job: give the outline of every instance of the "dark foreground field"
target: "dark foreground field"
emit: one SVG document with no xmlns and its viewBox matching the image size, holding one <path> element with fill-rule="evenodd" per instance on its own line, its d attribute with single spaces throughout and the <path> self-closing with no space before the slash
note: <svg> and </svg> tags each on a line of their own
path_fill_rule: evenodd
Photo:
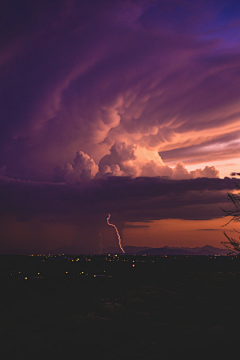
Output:
<svg viewBox="0 0 240 360">
<path fill-rule="evenodd" d="M 65 357 L 119 359 L 167 359 L 184 354 L 188 358 L 198 358 L 221 355 L 232 356 L 239 352 L 240 298 L 240 258 L 198 256 L 193 257 L 121 256 L 61 257 L 0 256 L 1 316 L 1 358 L 30 359 L 43 359 Z"/>
</svg>

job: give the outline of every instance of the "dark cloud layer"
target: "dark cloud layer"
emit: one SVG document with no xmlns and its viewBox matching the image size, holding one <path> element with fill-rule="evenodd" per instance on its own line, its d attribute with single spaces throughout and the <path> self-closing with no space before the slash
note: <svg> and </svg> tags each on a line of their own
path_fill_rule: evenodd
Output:
<svg viewBox="0 0 240 360">
<path fill-rule="evenodd" d="M 22 248 L 34 251 L 55 248 L 60 244 L 76 246 L 84 251 L 94 252 L 99 248 L 100 234 L 104 234 L 104 238 L 109 240 L 109 245 L 113 246 L 114 237 L 106 223 L 107 214 L 111 213 L 113 221 L 117 224 L 120 231 L 129 227 L 148 227 L 148 222 L 161 219 L 206 220 L 220 217 L 224 215 L 219 205 L 226 209 L 229 205 L 227 201 L 227 192 L 236 188 L 232 179 L 211 179 L 207 178 L 184 180 L 173 180 L 161 178 L 145 178 L 113 177 L 95 180 L 75 186 L 63 184 L 45 183 L 10 179 L 2 176 L 0 183 L 0 214 L 1 248 L 5 250 L 11 248 Z M 64 235 L 60 233 L 59 227 L 69 228 Z M 131 222 L 142 222 L 142 225 L 131 225 Z M 12 230 L 16 228 L 16 233 Z"/>
<path fill-rule="evenodd" d="M 123 221 L 137 221 L 167 218 L 192 219 L 207 219 L 224 216 L 216 204 L 227 202 L 226 192 L 235 189 L 235 185 L 232 179 L 227 178 L 223 179 L 209 179 L 205 178 L 190 180 L 181 180 L 177 181 L 159 178 L 135 178 L 137 179 L 112 177 L 104 180 L 93 180 L 86 185 L 73 187 L 62 184 L 38 183 L 26 181 L 8 180 L 9 181 L 1 180 L 1 202 L 0 207 L 2 215 L 9 212 L 17 215 L 21 221 L 36 216 L 56 215 L 56 222 L 59 214 L 61 222 L 66 214 L 66 222 L 71 216 L 76 220 L 75 216 L 82 213 L 97 214 L 102 214 L 104 218 L 108 212 L 116 213 Z M 216 210 L 213 212 L 207 206 L 199 216 L 199 210 L 202 206 L 213 204 Z M 155 212 L 155 216 L 151 214 Z"/>
</svg>

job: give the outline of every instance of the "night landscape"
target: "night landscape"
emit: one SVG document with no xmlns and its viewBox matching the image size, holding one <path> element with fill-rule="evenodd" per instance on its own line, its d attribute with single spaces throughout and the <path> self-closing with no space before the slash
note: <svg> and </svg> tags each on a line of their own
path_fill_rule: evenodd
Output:
<svg viewBox="0 0 240 360">
<path fill-rule="evenodd" d="M 1 359 L 85 358 L 128 359 L 216 358 L 223 356 L 237 359 L 239 351 L 240 297 L 240 163 L 240 2 L 233 0 L 208 1 L 168 0 L 47 0 L 1 0 L 0 5 L 0 222 L 0 323 Z"/>
</svg>

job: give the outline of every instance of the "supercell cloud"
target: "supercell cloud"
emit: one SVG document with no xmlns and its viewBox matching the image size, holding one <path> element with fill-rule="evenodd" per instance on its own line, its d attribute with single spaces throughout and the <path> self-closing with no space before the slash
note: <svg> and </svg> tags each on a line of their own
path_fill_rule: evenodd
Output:
<svg viewBox="0 0 240 360">
<path fill-rule="evenodd" d="M 176 181 L 175 188 L 180 189 L 181 181 L 190 181 L 206 178 L 220 180 L 239 171 L 240 84 L 239 80 L 240 66 L 240 5 L 234 0 L 227 1 L 129 0 L 112 1 L 108 0 L 61 0 L 57 2 L 10 1 L 2 0 L 0 6 L 1 35 L 0 54 L 0 111 L 1 121 L 0 144 L 0 175 L 4 184 L 11 184 L 11 191 L 23 181 L 34 199 L 34 189 L 39 189 L 40 184 L 46 184 L 59 192 L 49 205 L 53 219 L 77 223 L 77 210 L 73 217 L 62 212 L 60 217 L 55 216 L 64 204 L 68 210 L 75 194 L 79 202 L 92 209 L 92 203 L 100 213 L 114 212 L 115 196 L 111 191 L 111 198 L 100 184 L 114 184 L 120 194 L 126 179 L 136 185 L 137 179 L 144 178 L 144 185 L 135 198 L 137 204 L 145 207 L 145 212 L 134 210 L 125 201 L 116 210 L 121 221 L 138 221 L 149 221 L 166 217 L 163 213 L 156 210 L 145 194 L 147 181 L 157 177 L 167 180 Z M 15 211 L 6 200 L 2 214 L 13 214 L 23 222 L 29 217 L 30 212 L 17 205 L 20 193 L 17 189 Z M 45 219 L 44 200 L 48 193 L 42 190 L 43 199 L 37 198 L 33 213 L 39 219 Z M 167 213 L 170 218 L 188 218 L 188 209 L 178 213 L 175 208 Z M 96 204 L 91 194 L 96 188 L 108 197 L 105 203 L 98 191 L 95 196 L 102 201 Z M 41 236 L 46 240 L 50 230 L 44 229 Z M 77 186 L 87 189 L 83 199 L 84 191 L 75 193 Z M 78 239 L 80 231 L 71 229 L 76 234 L 71 238 Z M 88 211 L 84 212 L 83 223 L 90 223 L 86 218 Z M 197 218 L 197 211 L 195 207 L 191 217 Z M 210 196 L 214 204 L 220 201 Z M 224 189 L 232 189 L 229 183 Z M 204 191 L 208 191 L 207 182 Z"/>
<path fill-rule="evenodd" d="M 191 170 L 202 169 L 221 159 L 234 162 L 239 153 L 239 84 L 238 77 L 240 61 L 239 46 L 239 25 L 238 20 L 239 8 L 235 1 L 217 3 L 213 1 L 194 2 L 164 1 L 93 1 L 62 1 L 50 4 L 46 1 L 36 4 L 29 1 L 10 3 L 4 0 L 1 5 L 2 41 L 0 54 L 1 90 L 1 117 L 2 125 L 0 166 L 6 166 L 6 174 L 14 178 L 53 181 L 56 167 L 65 167 L 65 177 L 81 177 L 81 169 L 71 168 L 66 164 L 72 164 L 77 152 L 82 152 L 101 167 L 99 174 L 129 175 L 133 176 L 160 175 L 173 176 L 168 166 L 175 167 L 178 162 L 194 166 Z M 124 142 L 128 148 L 144 150 L 137 160 L 133 159 L 123 160 L 119 158 L 113 163 L 114 151 Z M 86 164 L 87 176 L 94 176 L 95 170 Z M 214 171 L 204 171 L 204 176 L 218 176 Z M 174 178 L 180 178 L 185 172 L 181 170 Z"/>
</svg>

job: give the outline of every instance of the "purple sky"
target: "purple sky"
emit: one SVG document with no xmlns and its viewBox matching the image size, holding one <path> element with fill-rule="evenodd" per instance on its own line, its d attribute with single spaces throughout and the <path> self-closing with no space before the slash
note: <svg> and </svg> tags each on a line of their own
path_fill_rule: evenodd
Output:
<svg viewBox="0 0 240 360">
<path fill-rule="evenodd" d="M 229 178 L 231 172 L 239 172 L 240 128 L 240 3 L 236 1 L 189 1 L 179 0 L 154 1 L 72 0 L 46 1 L 1 1 L 0 8 L 1 37 L 0 50 L 0 107 L 1 121 L 0 144 L 0 181 L 1 185 L 0 224 L 0 250 L 19 249 L 26 251 L 48 251 L 59 246 L 75 246 L 84 251 L 99 252 L 100 237 L 104 246 L 117 246 L 115 230 L 106 225 L 107 214 L 111 213 L 111 221 L 117 225 L 122 236 L 123 245 L 162 246 L 167 245 L 192 246 L 209 243 L 220 246 L 225 237 L 218 231 L 225 220 L 219 206 L 227 207 L 227 192 L 235 189 L 234 181 Z M 176 232 L 173 236 L 166 230 L 164 221 L 169 221 Z M 179 220 L 184 227 L 179 229 Z M 178 233 L 178 240 L 173 240 Z"/>
</svg>

